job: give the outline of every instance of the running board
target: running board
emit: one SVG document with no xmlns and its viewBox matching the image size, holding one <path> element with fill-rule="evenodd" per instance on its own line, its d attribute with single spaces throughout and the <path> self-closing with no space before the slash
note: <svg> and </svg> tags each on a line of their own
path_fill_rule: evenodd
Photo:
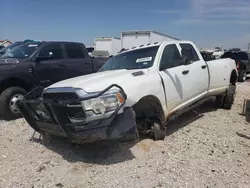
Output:
<svg viewBox="0 0 250 188">
<path fill-rule="evenodd" d="M 192 110 L 205 103 L 208 102 L 208 101 L 213 99 L 215 97 L 209 97 L 202 99 L 189 106 L 184 108 L 184 109 L 179 110 L 171 115 L 167 120 L 167 124 L 168 123 L 174 120 L 178 117 Z M 195 113 L 197 113 L 196 111 Z"/>
</svg>

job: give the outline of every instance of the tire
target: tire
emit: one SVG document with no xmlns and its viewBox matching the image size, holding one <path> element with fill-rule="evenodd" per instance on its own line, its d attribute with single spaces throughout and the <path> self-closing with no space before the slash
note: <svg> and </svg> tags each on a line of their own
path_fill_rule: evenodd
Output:
<svg viewBox="0 0 250 188">
<path fill-rule="evenodd" d="M 8 120 L 6 121 L 17 119 L 23 116 L 20 113 L 15 104 L 16 101 L 20 99 L 20 100 L 25 96 L 27 92 L 22 88 L 18 87 L 10 87 L 3 91 L 0 96 L 0 109 L 2 110 L 1 115 L 3 119 L 4 120 Z M 16 110 L 13 109 L 16 107 Z"/>
<path fill-rule="evenodd" d="M 250 112 L 247 112 L 245 116 L 246 116 L 246 121 L 250 123 Z"/>
<path fill-rule="evenodd" d="M 162 125 L 157 121 L 155 121 L 153 125 L 154 140 L 156 141 L 159 140 L 164 140 L 166 133 L 166 129 L 164 125 Z"/>
<path fill-rule="evenodd" d="M 216 108 L 221 108 L 223 105 L 224 96 L 222 95 L 218 95 L 220 96 L 216 96 L 215 103 Z"/>
<path fill-rule="evenodd" d="M 223 109 L 227 109 L 230 110 L 234 102 L 236 91 L 236 85 L 230 85 L 227 91 L 226 90 L 226 95 L 224 96 L 223 101 L 222 107 Z"/>
<path fill-rule="evenodd" d="M 245 82 L 246 78 L 246 74 L 247 76 L 246 71 L 247 70 L 242 70 L 239 72 L 238 81 L 241 82 Z"/>
</svg>

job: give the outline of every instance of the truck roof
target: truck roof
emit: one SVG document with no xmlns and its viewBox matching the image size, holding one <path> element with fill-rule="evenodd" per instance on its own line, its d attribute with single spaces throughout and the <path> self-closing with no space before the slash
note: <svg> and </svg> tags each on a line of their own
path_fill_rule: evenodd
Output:
<svg viewBox="0 0 250 188">
<path fill-rule="evenodd" d="M 41 41 L 44 43 L 69 43 L 73 44 L 71 43 L 78 44 L 84 44 L 80 42 L 76 42 L 62 41 Z"/>
<path fill-rule="evenodd" d="M 173 37 L 169 35 L 164 34 L 153 30 L 135 30 L 133 31 L 125 31 L 120 33 L 123 34 L 132 34 L 136 33 L 141 34 L 148 34 L 153 33 L 167 37 L 177 40 L 181 40 L 180 39 Z"/>
<path fill-rule="evenodd" d="M 158 46 L 166 44 L 173 44 L 186 43 L 193 44 L 193 43 L 192 41 L 180 40 L 172 40 L 168 41 L 160 42 L 150 43 L 146 45 L 141 45 L 138 47 L 133 47 L 130 49 L 128 49 L 120 53 L 131 51 L 140 49 L 145 48 L 151 47 Z"/>
</svg>

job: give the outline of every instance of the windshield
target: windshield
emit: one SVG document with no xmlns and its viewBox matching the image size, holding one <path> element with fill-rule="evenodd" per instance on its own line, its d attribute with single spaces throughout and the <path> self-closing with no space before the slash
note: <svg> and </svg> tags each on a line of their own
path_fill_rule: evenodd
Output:
<svg viewBox="0 0 250 188">
<path fill-rule="evenodd" d="M 99 71 L 100 72 L 109 70 L 128 69 L 128 70 L 133 69 L 139 69 L 148 68 L 152 66 L 157 52 L 159 47 L 160 46 L 156 46 L 152 47 L 144 48 L 127 52 L 124 52 L 109 59 L 103 66 Z"/>
<path fill-rule="evenodd" d="M 41 46 L 42 43 L 31 43 L 27 44 L 23 44 L 16 47 L 15 47 L 9 51 L 5 53 L 2 57 L 13 58 L 24 59 L 30 57 L 35 51 L 39 46 Z"/>
<path fill-rule="evenodd" d="M 21 44 L 23 42 L 16 42 L 0 50 L 0 56 L 6 53 L 7 52 L 8 52 L 15 47 Z"/>
</svg>

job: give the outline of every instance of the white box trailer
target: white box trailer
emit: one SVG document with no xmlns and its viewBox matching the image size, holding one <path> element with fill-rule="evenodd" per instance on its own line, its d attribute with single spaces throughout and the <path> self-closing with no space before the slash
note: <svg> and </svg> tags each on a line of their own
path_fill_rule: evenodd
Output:
<svg viewBox="0 0 250 188">
<path fill-rule="evenodd" d="M 112 37 L 98 37 L 94 39 L 95 51 L 108 51 L 109 55 L 112 56 L 116 55 L 121 49 L 121 42 L 120 38 Z"/>
<path fill-rule="evenodd" d="M 174 40 L 179 40 L 179 39 L 154 31 L 147 31 L 139 30 L 137 31 L 129 31 L 121 32 L 121 48 L 128 49 L 132 48 L 133 47 L 137 47 L 141 45 L 146 45 L 150 43 L 160 42 Z"/>
</svg>

